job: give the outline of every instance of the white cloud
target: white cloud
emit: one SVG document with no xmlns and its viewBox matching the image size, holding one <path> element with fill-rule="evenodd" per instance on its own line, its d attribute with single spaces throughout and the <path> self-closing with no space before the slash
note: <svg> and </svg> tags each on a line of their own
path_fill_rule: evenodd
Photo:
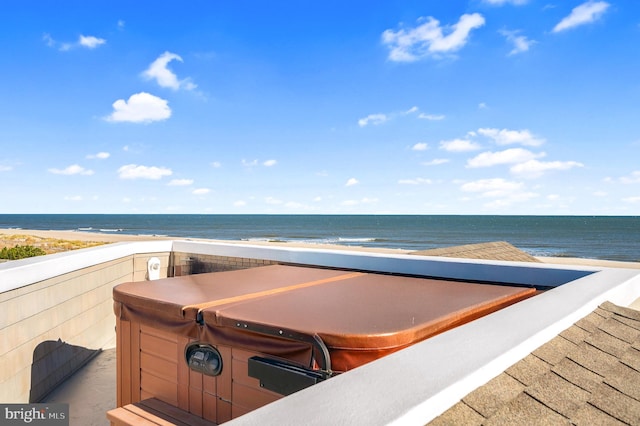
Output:
<svg viewBox="0 0 640 426">
<path fill-rule="evenodd" d="M 428 184 L 432 184 L 433 183 L 431 179 L 421 178 L 417 178 L 413 179 L 402 179 L 398 181 L 399 184 L 416 185 Z"/>
<path fill-rule="evenodd" d="M 434 159 L 429 161 L 421 163 L 422 165 L 429 166 L 434 166 L 448 163 L 451 160 L 447 159 Z"/>
<path fill-rule="evenodd" d="M 211 167 L 215 168 L 219 168 L 223 166 L 222 165 L 221 162 L 215 161 L 210 163 Z"/>
<path fill-rule="evenodd" d="M 76 196 L 65 196 L 64 199 L 66 201 L 82 201 L 83 199 L 83 197 L 79 195 L 74 195 Z"/>
<path fill-rule="evenodd" d="M 74 43 L 70 42 L 59 42 L 53 39 L 51 35 L 46 32 L 43 36 L 43 40 L 48 47 L 54 48 L 59 45 L 58 50 L 63 51 L 68 51 L 75 48 L 80 47 L 91 49 L 94 49 L 106 43 L 107 40 L 93 36 L 88 36 L 80 35 L 77 42 Z"/>
<path fill-rule="evenodd" d="M 270 196 L 265 198 L 265 202 L 268 204 L 274 205 L 278 205 L 283 203 L 283 201 L 278 199 Z"/>
<path fill-rule="evenodd" d="M 446 118 L 445 115 L 439 114 L 428 114 L 422 113 L 418 115 L 418 118 L 423 119 L 425 119 L 431 121 L 438 121 L 443 120 Z"/>
<path fill-rule="evenodd" d="M 462 139 L 456 139 L 448 141 L 440 141 L 440 149 L 451 152 L 466 152 L 478 150 L 482 147 L 476 143 L 468 140 Z"/>
<path fill-rule="evenodd" d="M 346 182 L 345 186 L 353 186 L 358 184 L 360 182 L 355 178 L 351 178 Z"/>
<path fill-rule="evenodd" d="M 635 204 L 636 203 L 640 203 L 640 196 L 635 196 L 631 197 L 627 197 L 622 199 L 623 202 Z"/>
<path fill-rule="evenodd" d="M 588 24 L 595 21 L 601 17 L 610 5 L 606 2 L 602 1 L 596 1 L 590 0 L 574 8 L 570 14 L 559 22 L 552 30 L 555 33 L 570 29 L 582 25 Z"/>
<path fill-rule="evenodd" d="M 341 203 L 342 205 L 347 206 L 353 206 L 361 204 L 372 204 L 376 203 L 380 200 L 376 198 L 370 198 L 366 197 L 359 200 L 346 200 Z"/>
<path fill-rule="evenodd" d="M 604 191 L 596 191 L 591 194 L 598 197 L 604 197 L 608 195 L 608 193 Z"/>
<path fill-rule="evenodd" d="M 123 30 L 125 27 L 125 21 L 123 20 L 118 20 L 117 25 L 118 29 Z"/>
<path fill-rule="evenodd" d="M 503 130 L 492 128 L 478 128 L 478 133 L 494 140 L 496 144 L 500 145 L 519 144 L 526 146 L 538 146 L 545 143 L 545 139 L 535 136 L 527 129 L 516 131 L 518 130 L 501 129 Z"/>
<path fill-rule="evenodd" d="M 48 47 L 54 47 L 56 42 L 55 41 L 51 36 L 50 34 L 46 33 L 44 33 L 42 38 L 45 43 Z"/>
<path fill-rule="evenodd" d="M 129 164 L 121 167 L 118 170 L 119 177 L 122 179 L 143 179 L 158 180 L 165 176 L 169 176 L 172 175 L 172 170 L 167 168 L 151 166 L 151 167 L 133 164 Z"/>
<path fill-rule="evenodd" d="M 418 106 L 414 106 L 404 111 L 397 111 L 389 113 L 382 113 L 370 114 L 367 116 L 358 120 L 358 124 L 360 127 L 364 127 L 368 125 L 379 125 L 392 120 L 398 117 L 406 116 L 418 112 L 419 110 Z M 424 114 L 420 114 L 419 118 Z"/>
<path fill-rule="evenodd" d="M 171 186 L 188 186 L 193 184 L 195 180 L 191 179 L 173 179 L 166 185 Z"/>
<path fill-rule="evenodd" d="M 495 178 L 491 179 L 483 179 L 462 184 L 461 189 L 466 192 L 479 193 L 484 197 L 502 197 L 513 193 L 522 190 L 524 185 L 520 182 L 509 181 L 502 178 Z"/>
<path fill-rule="evenodd" d="M 640 170 L 632 172 L 629 176 L 627 176 L 620 178 L 620 182 L 624 184 L 631 184 L 640 183 Z"/>
<path fill-rule="evenodd" d="M 0 172 L 12 171 L 10 170 L 14 169 L 10 166 L 0 165 Z"/>
<path fill-rule="evenodd" d="M 360 127 L 364 127 L 370 124 L 374 125 L 378 125 L 383 123 L 387 121 L 388 119 L 387 115 L 383 114 L 371 114 L 366 117 L 358 120 L 358 124 Z"/>
<path fill-rule="evenodd" d="M 259 165 L 260 164 L 265 167 L 272 167 L 276 165 L 277 164 L 277 160 L 272 159 L 263 161 L 261 164 L 257 159 L 251 160 L 242 159 L 241 161 L 243 166 L 246 167 L 255 167 Z M 214 166 L 212 163 L 212 166 L 216 167 L 220 167 L 218 162 L 218 166 Z"/>
<path fill-rule="evenodd" d="M 482 102 L 478 104 L 478 108 L 481 109 L 487 109 L 488 107 L 488 105 L 484 102 Z"/>
<path fill-rule="evenodd" d="M 176 90 L 180 89 L 191 90 L 195 89 L 197 85 L 193 84 L 189 78 L 181 80 L 178 80 L 177 76 L 168 67 L 168 65 L 171 61 L 176 60 L 180 62 L 183 62 L 182 58 L 178 55 L 167 51 L 158 57 L 154 62 L 150 64 L 149 68 L 143 72 L 143 76 L 147 79 L 156 81 L 156 83 L 162 87 L 169 88 Z"/>
<path fill-rule="evenodd" d="M 62 175 L 92 175 L 95 173 L 91 170 L 88 170 L 79 165 L 75 164 L 69 166 L 64 169 L 59 169 L 53 168 L 47 170 L 51 173 Z"/>
<path fill-rule="evenodd" d="M 539 194 L 532 192 L 518 192 L 512 193 L 504 197 L 496 199 L 484 204 L 484 207 L 491 209 L 499 209 L 508 207 L 515 203 L 521 203 L 530 201 L 532 199 L 539 197 Z"/>
<path fill-rule="evenodd" d="M 513 49 L 509 53 L 509 55 L 513 55 L 524 52 L 528 51 L 531 46 L 537 42 L 529 39 L 525 36 L 519 35 L 519 31 L 511 31 L 503 30 L 499 32 L 504 36 L 505 36 L 508 41 L 513 44 Z"/>
<path fill-rule="evenodd" d="M 417 143 L 413 145 L 412 150 L 417 151 L 424 151 L 428 149 L 429 148 L 427 143 L 421 142 L 423 143 Z"/>
<path fill-rule="evenodd" d="M 118 122 L 149 123 L 149 122 L 167 120 L 171 115 L 171 110 L 168 105 L 168 101 L 145 92 L 141 92 L 130 96 L 127 102 L 121 98 L 112 104 L 114 111 L 106 119 L 107 121 Z"/>
<path fill-rule="evenodd" d="M 85 157 L 88 159 L 106 159 L 110 157 L 110 153 L 106 152 L 100 152 L 96 154 L 90 154 Z"/>
<path fill-rule="evenodd" d="M 196 188 L 198 189 L 194 189 L 192 192 L 193 195 L 204 195 L 208 194 L 211 190 L 208 188 Z"/>
<path fill-rule="evenodd" d="M 286 208 L 291 209 L 307 209 L 307 211 L 310 207 L 304 204 L 300 203 L 296 201 L 287 201 L 284 205 Z"/>
<path fill-rule="evenodd" d="M 521 148 L 513 148 L 497 152 L 484 152 L 467 161 L 467 167 L 469 168 L 490 167 L 495 165 L 521 163 L 537 158 L 544 157 L 545 153 L 536 154 L 528 150 Z"/>
<path fill-rule="evenodd" d="M 464 183 L 460 186 L 462 191 L 472 193 L 476 193 L 481 198 L 492 199 L 483 206 L 490 209 L 498 209 L 507 207 L 515 203 L 519 203 L 528 201 L 539 196 L 538 194 L 532 192 L 526 191 L 523 183 L 519 182 L 509 181 L 502 178 L 495 178 L 491 179 L 483 179 Z"/>
<path fill-rule="evenodd" d="M 243 207 L 247 205 L 247 202 L 243 200 L 238 200 L 233 203 L 233 206 L 238 207 Z"/>
<path fill-rule="evenodd" d="M 382 33 L 382 42 L 390 48 L 389 59 L 393 61 L 404 62 L 412 62 L 430 56 L 436 56 L 442 53 L 454 52 L 462 48 L 467 42 L 471 31 L 484 25 L 485 21 L 484 17 L 478 13 L 462 15 L 457 23 L 451 26 L 441 26 L 439 21 L 431 17 L 426 17 L 426 22 L 414 28 L 406 29 L 401 29 L 396 32 L 388 29 Z"/>
<path fill-rule="evenodd" d="M 78 43 L 82 46 L 91 49 L 93 49 L 101 45 L 106 43 L 106 39 L 99 38 L 92 36 L 88 36 L 80 35 Z"/>
<path fill-rule="evenodd" d="M 541 176 L 548 171 L 557 171 L 568 170 L 577 167 L 581 167 L 585 166 L 581 163 L 573 161 L 561 161 L 543 162 L 533 159 L 526 162 L 512 166 L 510 170 L 512 174 L 528 178 L 536 178 Z"/>
</svg>

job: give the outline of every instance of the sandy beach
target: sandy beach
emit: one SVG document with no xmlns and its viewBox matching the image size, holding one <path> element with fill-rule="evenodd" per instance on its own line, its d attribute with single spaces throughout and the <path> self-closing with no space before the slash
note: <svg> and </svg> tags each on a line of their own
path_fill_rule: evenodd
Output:
<svg viewBox="0 0 640 426">
<path fill-rule="evenodd" d="M 8 239 L 4 236 L 14 236 L 27 235 L 45 238 L 89 242 L 98 242 L 111 243 L 125 241 L 140 241 L 158 239 L 175 239 L 168 237 L 151 236 L 143 235 L 131 235 L 116 233 L 111 234 L 103 233 L 81 232 L 75 231 L 41 230 L 17 229 L 0 229 L 0 246 Z"/>
<path fill-rule="evenodd" d="M 247 241 L 174 237 L 164 235 L 160 236 L 154 235 L 135 235 L 116 233 L 111 234 L 76 231 L 41 230 L 19 229 L 4 229 L 0 228 L 0 249 L 4 247 L 12 247 L 16 245 L 26 245 L 29 243 L 22 241 L 24 236 L 30 236 L 50 240 L 77 241 L 87 243 L 114 243 L 128 241 L 173 240 L 178 240 L 205 241 L 232 244 L 242 244 L 263 245 L 297 247 L 316 248 L 339 250 L 355 250 L 371 252 L 404 254 L 409 252 L 408 250 L 379 248 L 357 247 L 350 246 L 323 244 L 310 244 L 285 242 Z"/>
<path fill-rule="evenodd" d="M 0 229 L 0 248 L 27 244 L 21 236 L 31 236 L 49 241 L 54 240 L 83 242 L 89 244 L 94 243 L 98 244 L 128 241 L 167 240 L 176 239 L 186 239 L 171 236 L 141 235 L 133 235 L 117 233 L 110 234 L 74 231 L 15 229 Z M 625 262 L 595 259 L 560 257 L 536 257 L 540 262 L 551 264 L 559 264 L 621 268 L 640 269 L 640 262 Z M 253 242 L 249 244 L 258 245 L 286 246 L 293 247 L 316 248 L 338 250 L 353 250 L 382 253 L 407 254 L 411 251 L 398 249 L 370 248 L 338 245 L 273 242 Z M 236 244 L 248 244 L 246 241 L 213 240 L 209 239 L 187 238 L 189 240 L 218 242 Z"/>
</svg>

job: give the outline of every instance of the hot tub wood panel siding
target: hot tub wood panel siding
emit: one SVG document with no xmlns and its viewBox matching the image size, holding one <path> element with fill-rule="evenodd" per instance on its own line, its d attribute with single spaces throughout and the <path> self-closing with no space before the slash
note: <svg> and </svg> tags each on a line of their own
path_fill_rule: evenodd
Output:
<svg viewBox="0 0 640 426">
<path fill-rule="evenodd" d="M 216 346 L 223 359 L 223 368 L 221 374 L 215 377 L 207 376 L 189 369 L 184 359 L 184 347 L 195 339 L 182 336 L 133 321 L 117 319 L 118 346 L 117 351 L 118 396 L 117 400 L 120 407 L 152 398 L 162 401 L 209 421 L 220 423 L 227 421 L 281 398 L 279 394 L 261 388 L 258 380 L 248 376 L 247 359 L 253 356 L 266 356 L 261 353 L 237 349 L 222 345 Z"/>
<path fill-rule="evenodd" d="M 140 325 L 139 344 L 140 349 L 138 358 L 140 367 L 140 399 L 146 399 L 151 396 L 178 407 L 178 372 L 176 356 L 178 352 L 177 336 L 148 326 Z"/>
<path fill-rule="evenodd" d="M 140 388 L 141 399 L 147 399 L 151 397 L 155 397 L 160 400 L 172 405 L 177 406 L 177 383 L 171 380 L 171 372 L 167 372 L 166 377 L 160 377 L 149 374 L 142 369 L 140 374 L 141 390 Z"/>
<path fill-rule="evenodd" d="M 189 371 L 189 407 L 188 411 L 193 414 L 202 417 L 203 415 L 203 374 L 193 371 Z"/>
<path fill-rule="evenodd" d="M 250 411 L 268 404 L 283 397 L 283 396 L 265 389 L 260 386 L 259 380 L 248 376 L 248 359 L 254 356 L 266 356 L 261 353 L 232 348 L 233 393 L 233 418 L 238 417 Z"/>
</svg>

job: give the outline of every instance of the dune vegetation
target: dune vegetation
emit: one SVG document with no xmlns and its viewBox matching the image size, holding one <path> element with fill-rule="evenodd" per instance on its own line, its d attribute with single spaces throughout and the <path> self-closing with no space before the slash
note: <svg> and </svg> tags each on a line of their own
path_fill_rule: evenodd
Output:
<svg viewBox="0 0 640 426">
<path fill-rule="evenodd" d="M 106 244 L 105 242 L 91 241 L 69 240 L 42 237 L 30 235 L 9 235 L 0 233 L 0 251 L 3 251 L 9 259 L 17 255 L 20 258 L 46 254 L 50 254 L 96 246 Z"/>
</svg>

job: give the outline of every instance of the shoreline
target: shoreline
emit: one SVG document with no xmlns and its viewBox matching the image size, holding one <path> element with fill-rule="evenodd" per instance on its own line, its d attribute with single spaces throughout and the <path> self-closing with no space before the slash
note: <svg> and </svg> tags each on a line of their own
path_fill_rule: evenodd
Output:
<svg viewBox="0 0 640 426">
<path fill-rule="evenodd" d="M 261 245 L 306 248 L 315 248 L 337 250 L 347 250 L 393 254 L 410 254 L 411 250 L 349 246 L 330 244 L 321 244 L 278 242 L 230 240 L 174 237 L 163 235 L 139 235 L 115 233 L 111 234 L 77 231 L 20 229 L 13 228 L 9 229 L 0 229 L 0 239 L 4 236 L 12 236 L 21 235 L 60 240 L 105 243 L 113 243 L 131 241 L 166 240 L 179 240 L 206 241 L 220 243 Z M 543 263 L 620 268 L 640 269 L 640 262 L 629 262 L 583 258 L 561 257 L 535 257 Z"/>
</svg>

